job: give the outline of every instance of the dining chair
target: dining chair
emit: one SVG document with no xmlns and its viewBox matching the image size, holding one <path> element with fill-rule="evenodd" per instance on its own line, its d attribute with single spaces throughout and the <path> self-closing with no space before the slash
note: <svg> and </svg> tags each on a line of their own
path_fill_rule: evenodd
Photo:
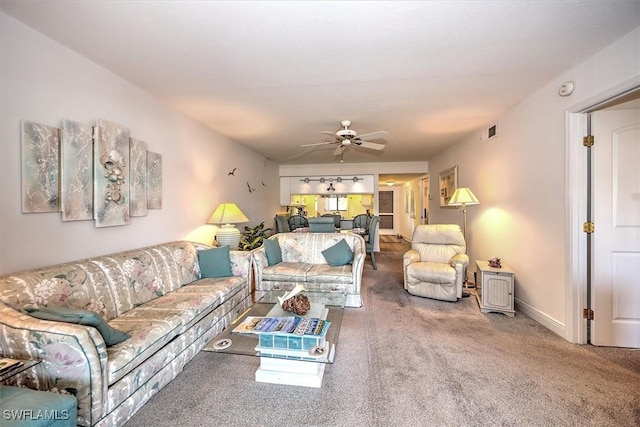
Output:
<svg viewBox="0 0 640 427">
<path fill-rule="evenodd" d="M 379 220 L 379 216 L 373 216 L 370 221 L 368 225 L 369 225 L 369 230 L 368 237 L 365 241 L 365 245 L 366 253 L 370 256 L 372 264 L 374 270 L 377 270 L 377 267 L 375 259 L 374 246 L 377 233 L 377 228 Z"/>
<path fill-rule="evenodd" d="M 293 231 L 299 228 L 308 227 L 309 225 L 307 218 L 301 215 L 292 215 L 288 220 L 289 227 L 291 231 Z"/>
<path fill-rule="evenodd" d="M 331 233 L 335 232 L 335 223 L 333 218 L 329 217 L 315 217 L 308 219 L 309 227 L 309 232 L 320 232 Z"/>
</svg>

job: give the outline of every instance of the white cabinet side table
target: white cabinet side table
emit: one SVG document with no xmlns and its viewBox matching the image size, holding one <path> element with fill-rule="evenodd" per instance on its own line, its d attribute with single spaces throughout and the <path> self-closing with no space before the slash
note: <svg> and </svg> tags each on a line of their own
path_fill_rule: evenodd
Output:
<svg viewBox="0 0 640 427">
<path fill-rule="evenodd" d="M 499 312 L 511 316 L 515 316 L 514 303 L 514 273 L 508 265 L 503 262 L 501 268 L 490 267 L 488 261 L 476 261 L 477 270 L 478 274 L 476 286 L 476 293 L 479 305 L 482 313 L 495 312 Z"/>
</svg>

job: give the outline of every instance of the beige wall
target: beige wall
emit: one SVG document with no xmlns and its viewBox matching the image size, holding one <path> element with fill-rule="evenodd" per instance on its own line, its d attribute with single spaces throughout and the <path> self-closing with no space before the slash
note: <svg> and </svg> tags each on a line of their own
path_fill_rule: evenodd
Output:
<svg viewBox="0 0 640 427">
<path fill-rule="evenodd" d="M 264 220 L 272 227 L 273 215 L 278 209 L 278 167 L 256 153 L 226 138 L 168 106 L 158 99 L 8 16 L 0 12 L 0 166 L 0 274 L 183 238 L 211 241 L 215 227 L 203 225 L 218 204 L 227 200 L 237 203 L 254 225 Z M 150 210 L 148 216 L 132 218 L 130 225 L 116 227 L 96 228 L 93 221 L 62 222 L 59 213 L 21 214 L 20 120 L 27 120 L 59 127 L 63 117 L 90 125 L 99 117 L 129 127 L 131 136 L 146 141 L 150 149 L 163 155 L 163 210 Z M 257 189 L 254 193 L 248 193 L 247 180 Z M 226 175 L 233 167 L 238 167 L 234 178 Z"/>
<path fill-rule="evenodd" d="M 567 114 L 615 87 L 627 86 L 633 81 L 640 81 L 640 27 L 628 35 L 574 69 L 567 71 L 492 122 L 487 124 L 497 123 L 497 137 L 481 142 L 480 133 L 473 135 L 442 153 L 429 162 L 433 185 L 431 189 L 431 218 L 434 223 L 462 223 L 462 215 L 459 211 L 439 208 L 436 177 L 439 172 L 454 165 L 458 165 L 459 187 L 470 187 L 480 201 L 481 205 L 468 207 L 468 251 L 472 260 L 500 257 L 515 270 L 516 283 L 515 296 L 518 303 L 546 326 L 563 336 L 567 337 L 567 295 L 569 291 L 569 248 L 567 175 Z M 575 81 L 575 90 L 570 97 L 560 97 L 557 93 L 561 83 L 568 80 Z"/>
</svg>

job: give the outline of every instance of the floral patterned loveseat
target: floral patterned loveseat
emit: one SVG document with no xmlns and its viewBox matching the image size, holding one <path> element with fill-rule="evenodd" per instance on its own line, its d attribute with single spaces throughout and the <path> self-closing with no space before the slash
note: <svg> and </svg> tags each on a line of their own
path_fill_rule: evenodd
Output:
<svg viewBox="0 0 640 427">
<path fill-rule="evenodd" d="M 78 425 L 123 425 L 144 403 L 180 373 L 186 363 L 198 353 L 202 347 L 251 304 L 251 252 L 230 251 L 232 277 L 201 279 L 197 250 L 210 247 L 189 242 L 179 241 L 12 274 L 0 278 L 0 356 L 42 360 L 40 364 L 10 379 L 10 384 L 42 390 L 74 393 L 78 400 Z M 111 327 L 127 333 L 132 337 L 108 348 L 97 329 L 92 327 L 37 319 L 27 314 L 26 308 L 63 307 L 92 310 L 100 314 Z"/>
<path fill-rule="evenodd" d="M 351 307 L 362 307 L 361 285 L 366 253 L 364 240 L 360 235 L 349 233 L 305 233 L 286 232 L 272 235 L 269 240 L 277 240 L 282 254 L 282 262 L 269 266 L 265 245 L 253 251 L 253 256 L 256 298 L 268 291 L 275 290 L 291 290 L 297 285 L 302 285 L 308 290 L 329 291 L 333 289 L 339 289 L 347 293 L 345 305 Z M 330 248 L 344 239 L 353 254 L 353 259 L 350 263 L 340 266 L 330 266 L 322 253 L 326 249 Z"/>
</svg>

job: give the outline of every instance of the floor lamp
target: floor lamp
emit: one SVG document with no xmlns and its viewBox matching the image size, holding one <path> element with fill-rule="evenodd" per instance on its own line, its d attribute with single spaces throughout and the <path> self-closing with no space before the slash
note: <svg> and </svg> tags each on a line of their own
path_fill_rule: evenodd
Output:
<svg viewBox="0 0 640 427">
<path fill-rule="evenodd" d="M 466 243 L 467 214 L 467 205 L 476 205 L 480 202 L 469 188 L 457 188 L 453 194 L 449 202 L 449 206 L 458 206 L 463 214 L 463 234 Z M 465 270 L 465 275 L 464 280 L 465 288 L 468 288 L 467 278 L 467 274 Z M 463 297 L 467 297 L 470 295 L 468 290 L 463 290 Z"/>
</svg>

